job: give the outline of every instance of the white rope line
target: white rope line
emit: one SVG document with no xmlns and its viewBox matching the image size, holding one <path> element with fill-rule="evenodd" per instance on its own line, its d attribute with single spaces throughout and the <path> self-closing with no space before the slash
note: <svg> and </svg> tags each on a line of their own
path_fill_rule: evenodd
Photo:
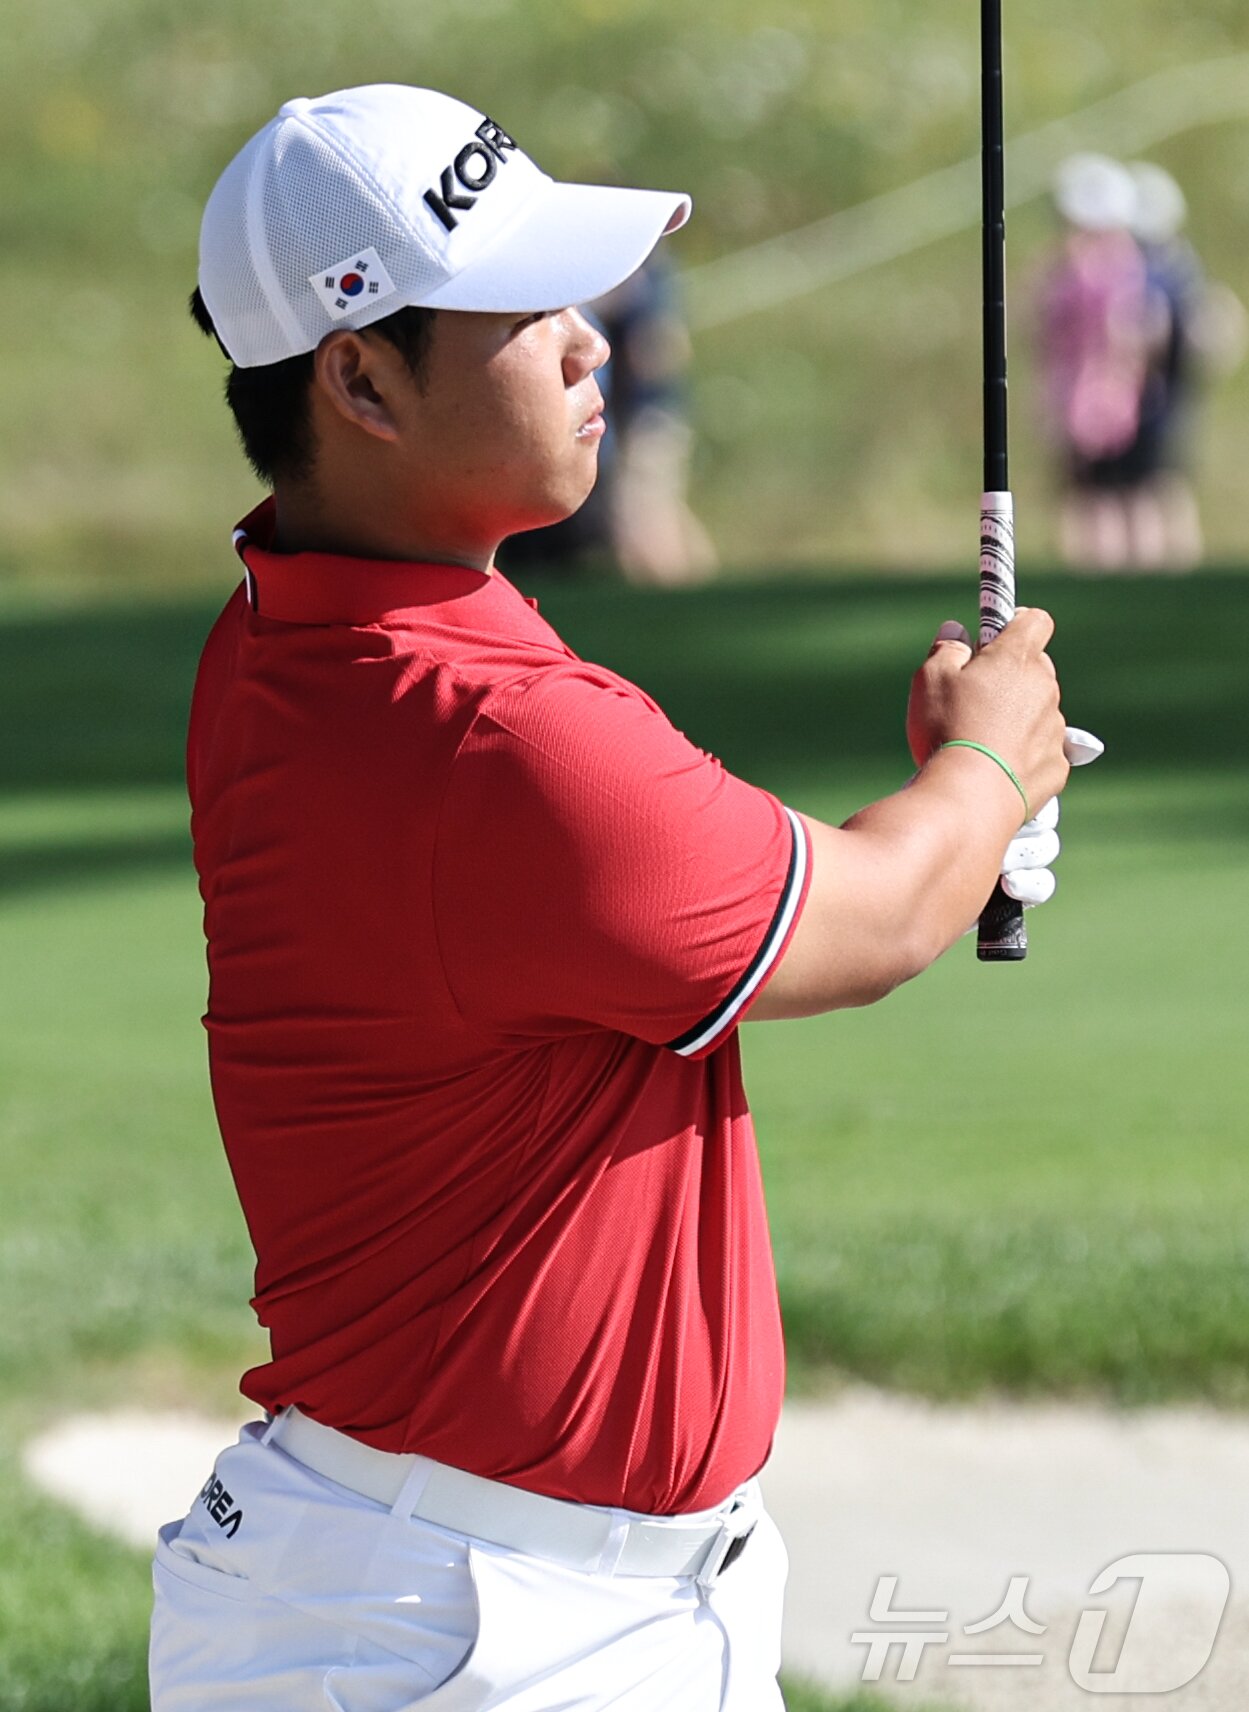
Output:
<svg viewBox="0 0 1249 1712">
<path fill-rule="evenodd" d="M 981 162 L 979 154 L 787 233 L 683 271 L 682 282 L 688 323 L 695 332 L 717 327 L 859 274 L 979 223 Z M 1055 167 L 1070 153 L 1091 149 L 1129 158 L 1191 129 L 1249 117 L 1249 54 L 1238 54 L 1161 71 L 1080 111 L 1022 135 L 1007 145 L 1007 207 L 1015 207 L 1047 191 Z"/>
</svg>

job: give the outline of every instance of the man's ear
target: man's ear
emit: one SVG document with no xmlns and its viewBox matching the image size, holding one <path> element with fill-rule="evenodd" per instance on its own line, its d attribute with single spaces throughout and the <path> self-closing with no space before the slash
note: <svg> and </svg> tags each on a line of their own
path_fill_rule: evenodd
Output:
<svg viewBox="0 0 1249 1712">
<path fill-rule="evenodd" d="M 399 357 L 384 341 L 366 339 L 356 332 L 346 329 L 329 334 L 316 349 L 314 365 L 314 384 L 334 410 L 348 423 L 379 439 L 393 441 L 398 438 L 398 426 L 389 403 L 395 381 L 394 367 L 387 356 Z"/>
</svg>

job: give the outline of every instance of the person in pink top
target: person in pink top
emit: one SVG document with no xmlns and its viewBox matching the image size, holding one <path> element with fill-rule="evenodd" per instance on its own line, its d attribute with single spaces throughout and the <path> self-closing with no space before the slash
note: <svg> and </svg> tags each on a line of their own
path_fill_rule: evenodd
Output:
<svg viewBox="0 0 1249 1712">
<path fill-rule="evenodd" d="M 1069 159 L 1055 178 L 1055 201 L 1066 226 L 1059 250 L 1044 280 L 1039 311 L 1039 335 L 1047 424 L 1056 455 L 1062 495 L 1060 542 L 1067 562 L 1078 569 L 1112 570 L 1127 566 L 1148 553 L 1149 482 L 1154 472 L 1148 446 L 1141 433 L 1146 384 L 1159 334 L 1145 258 L 1130 229 L 1137 195 L 1128 170 L 1108 158 L 1086 155 Z"/>
</svg>

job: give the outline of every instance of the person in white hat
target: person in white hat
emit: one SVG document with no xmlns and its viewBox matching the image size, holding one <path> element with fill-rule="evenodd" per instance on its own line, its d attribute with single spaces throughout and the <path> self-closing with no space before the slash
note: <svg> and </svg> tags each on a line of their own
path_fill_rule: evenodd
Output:
<svg viewBox="0 0 1249 1712">
<path fill-rule="evenodd" d="M 1041 292 L 1038 325 L 1049 433 L 1054 445 L 1061 498 L 1059 537 L 1064 557 L 1075 569 L 1104 571 L 1126 568 L 1135 554 L 1139 496 L 1144 476 L 1137 449 L 1153 333 L 1146 265 L 1130 229 L 1137 199 L 1132 177 L 1121 163 L 1097 154 L 1077 154 L 1062 162 L 1053 184 L 1054 202 L 1065 227 L 1057 249 L 1047 266 Z"/>
<path fill-rule="evenodd" d="M 1195 423 L 1204 390 L 1213 379 L 1237 365 L 1245 353 L 1245 309 L 1227 285 L 1207 280 L 1199 257 L 1184 233 L 1188 210 L 1185 195 L 1173 175 L 1155 163 L 1139 161 L 1128 164 L 1136 195 L 1132 227 L 1146 266 L 1155 329 L 1146 379 L 1138 440 L 1138 462 L 1146 475 L 1137 500 L 1142 517 L 1134 534 L 1145 550 L 1137 553 L 1137 569 L 1192 570 L 1204 553 L 1201 519 L 1191 472 Z"/>
<path fill-rule="evenodd" d="M 232 360 L 227 392 L 248 455 L 274 492 L 235 532 L 246 575 L 208 638 L 192 699 L 187 772 L 209 957 L 208 1035 L 215 1109 L 257 1255 L 255 1302 L 272 1354 L 241 1383 L 262 1414 L 218 1460 L 186 1517 L 160 1530 L 151 1647 L 153 1712 L 514 1711 L 765 1712 L 776 1707 L 785 1551 L 758 1490 L 784 1390 L 783 1345 L 757 1151 L 741 1080 L 738 1024 L 871 1002 L 934 960 L 975 918 L 1000 870 L 1023 899 L 1050 895 L 1056 803 L 1068 765 L 1046 614 L 1027 611 L 975 659 L 959 624 L 944 626 L 911 691 L 909 726 L 917 777 L 840 829 L 800 816 L 693 746 L 641 690 L 572 651 L 494 567 L 500 541 L 577 507 L 594 481 L 605 343 L 574 307 L 622 282 L 691 206 L 677 193 L 553 183 L 490 117 L 434 91 L 382 85 L 289 102 L 224 171 L 204 214 L 196 314 Z"/>
</svg>

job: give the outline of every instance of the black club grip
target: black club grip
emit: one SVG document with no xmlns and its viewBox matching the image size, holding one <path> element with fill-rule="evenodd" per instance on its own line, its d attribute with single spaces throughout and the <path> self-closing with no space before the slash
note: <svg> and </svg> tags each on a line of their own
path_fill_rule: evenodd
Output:
<svg viewBox="0 0 1249 1712">
<path fill-rule="evenodd" d="M 980 961 L 990 962 L 1021 961 L 1026 958 L 1028 945 L 1023 906 L 1005 893 L 999 881 L 979 919 L 977 954 Z"/>
</svg>

